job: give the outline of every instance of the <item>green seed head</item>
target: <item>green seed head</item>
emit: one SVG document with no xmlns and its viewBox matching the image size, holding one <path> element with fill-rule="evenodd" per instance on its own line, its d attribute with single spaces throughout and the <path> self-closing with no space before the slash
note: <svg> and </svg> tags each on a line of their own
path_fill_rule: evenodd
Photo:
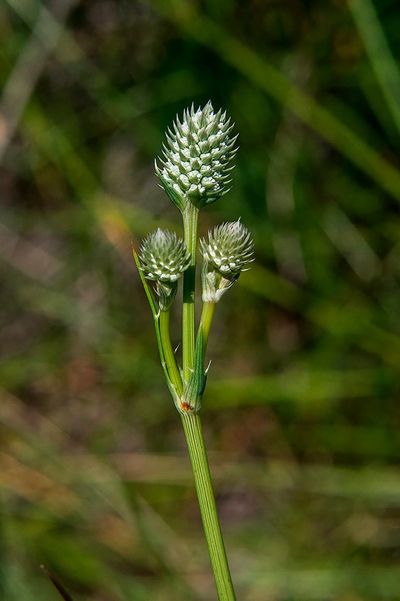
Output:
<svg viewBox="0 0 400 601">
<path fill-rule="evenodd" d="M 190 264 L 190 255 L 183 240 L 177 237 L 175 233 L 165 230 L 158 229 L 150 234 L 143 240 L 139 254 L 142 269 L 146 278 L 155 282 L 155 291 L 158 297 L 158 306 L 161 311 L 168 311 L 175 297 L 177 289 L 177 280 Z"/>
<path fill-rule="evenodd" d="M 204 258 L 208 263 L 210 268 L 215 270 L 226 279 L 236 279 L 240 274 L 253 259 L 254 248 L 254 244 L 250 233 L 244 225 L 238 219 L 237 221 L 224 223 L 214 228 L 208 235 L 208 240 L 202 239 L 201 244 L 202 253 Z"/>
<path fill-rule="evenodd" d="M 150 234 L 143 240 L 139 254 L 143 270 L 147 279 L 167 283 L 176 282 L 189 265 L 190 261 L 190 256 L 183 240 L 177 237 L 175 233 L 158 228 L 156 231 Z"/>
<path fill-rule="evenodd" d="M 167 141 L 163 148 L 163 155 L 155 165 L 156 174 L 159 178 L 162 186 L 172 201 L 183 211 L 189 202 L 198 207 L 214 202 L 229 190 L 230 178 L 230 172 L 233 168 L 232 162 L 236 153 L 235 143 L 237 136 L 232 135 L 233 125 L 222 111 L 215 113 L 210 101 L 202 108 L 194 109 L 194 106 L 184 111 L 182 122 L 177 117 L 171 130 L 167 131 Z"/>
</svg>

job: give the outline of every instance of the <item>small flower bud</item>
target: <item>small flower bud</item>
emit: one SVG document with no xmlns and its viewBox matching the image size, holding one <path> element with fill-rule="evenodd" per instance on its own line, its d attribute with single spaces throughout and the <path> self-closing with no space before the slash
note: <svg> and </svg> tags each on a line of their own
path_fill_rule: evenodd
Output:
<svg viewBox="0 0 400 601">
<path fill-rule="evenodd" d="M 251 235 L 245 226 L 241 223 L 240 219 L 234 222 L 226 222 L 214 228 L 208 235 L 208 241 L 201 239 L 201 245 L 203 257 L 223 276 L 229 279 L 238 277 L 241 272 L 249 262 L 253 261 L 254 245 Z"/>
<path fill-rule="evenodd" d="M 177 237 L 175 233 L 158 228 L 156 231 L 148 235 L 143 241 L 140 250 L 140 257 L 144 273 L 147 279 L 165 282 L 173 282 L 179 279 L 182 272 L 186 270 L 190 262 L 190 256 L 183 240 Z"/>
<path fill-rule="evenodd" d="M 184 111 L 182 122 L 177 118 L 173 126 L 173 131 L 168 130 L 167 141 L 163 148 L 163 157 L 159 159 L 160 165 L 156 161 L 155 170 L 163 187 L 172 201 L 183 211 L 189 201 L 199 208 L 204 205 L 215 201 L 229 190 L 230 178 L 230 172 L 233 168 L 232 161 L 236 153 L 235 143 L 238 136 L 232 136 L 233 125 L 222 111 L 215 112 L 210 101 L 202 108 L 194 109 L 194 106 Z"/>
<path fill-rule="evenodd" d="M 254 244 L 250 233 L 244 225 L 239 221 L 223 223 L 208 234 L 208 240 L 201 239 L 201 248 L 204 260 L 202 274 L 203 302 L 218 302 L 222 296 L 235 282 L 248 263 L 253 260 Z"/>
<path fill-rule="evenodd" d="M 177 280 L 190 264 L 190 255 L 183 240 L 177 237 L 175 233 L 158 228 L 156 231 L 148 235 L 143 241 L 139 253 L 141 265 L 146 279 L 152 280 L 156 282 L 156 291 L 159 297 L 159 305 L 161 310 L 168 310 L 175 296 L 177 285 Z"/>
</svg>

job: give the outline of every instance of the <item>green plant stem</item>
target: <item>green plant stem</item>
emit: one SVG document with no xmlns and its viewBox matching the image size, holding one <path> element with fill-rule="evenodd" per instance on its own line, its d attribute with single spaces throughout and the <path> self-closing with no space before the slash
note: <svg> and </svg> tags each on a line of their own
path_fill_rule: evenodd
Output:
<svg viewBox="0 0 400 601">
<path fill-rule="evenodd" d="M 176 361 L 174 352 L 171 344 L 169 328 L 170 318 L 170 311 L 161 311 L 159 319 L 160 329 L 160 335 L 166 367 L 171 381 L 174 386 L 177 393 L 181 395 L 183 391 L 182 381 Z"/>
<path fill-rule="evenodd" d="M 202 431 L 200 418 L 198 414 L 181 414 L 182 422 L 185 434 L 192 466 L 200 509 L 212 567 L 219 599 L 221 601 L 234 601 L 236 597 L 234 591 L 218 517 L 208 461 Z"/>
<path fill-rule="evenodd" d="M 216 306 L 216 302 L 204 302 L 203 304 L 201 318 L 200 323 L 200 327 L 202 328 L 204 344 L 204 349 L 206 349 L 207 344 L 210 330 L 212 321 L 214 316 Z"/>
<path fill-rule="evenodd" d="M 191 370 L 193 366 L 194 358 L 195 336 L 195 270 L 196 260 L 197 238 L 198 209 L 189 202 L 183 213 L 184 239 L 191 257 L 190 267 L 184 272 L 183 289 L 183 306 L 182 331 L 183 375 L 186 382 L 189 380 Z"/>
<path fill-rule="evenodd" d="M 208 461 L 202 431 L 200 418 L 198 414 L 188 413 L 182 413 L 181 417 L 193 471 L 196 489 L 213 572 L 220 601 L 234 601 L 235 597 L 218 517 Z M 195 273 L 197 238 L 198 209 L 189 203 L 183 213 L 184 239 L 191 256 L 191 265 L 184 275 L 182 331 L 183 357 L 183 375 L 185 382 L 189 380 L 194 361 L 195 337 Z M 204 327 L 207 339 L 214 310 L 211 303 L 204 303 L 200 327 Z"/>
</svg>

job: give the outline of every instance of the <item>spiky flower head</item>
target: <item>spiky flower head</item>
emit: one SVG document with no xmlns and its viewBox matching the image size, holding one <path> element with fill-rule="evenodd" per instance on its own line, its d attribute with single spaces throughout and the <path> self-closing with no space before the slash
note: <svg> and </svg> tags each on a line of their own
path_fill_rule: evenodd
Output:
<svg viewBox="0 0 400 601">
<path fill-rule="evenodd" d="M 226 222 L 216 227 L 208 233 L 208 240 L 201 239 L 201 247 L 203 256 L 212 268 L 227 279 L 236 279 L 249 263 L 253 260 L 254 246 L 251 234 L 240 220 L 233 222 Z"/>
<path fill-rule="evenodd" d="M 147 279 L 167 283 L 176 282 L 189 265 L 190 261 L 190 255 L 183 240 L 174 233 L 169 231 L 158 228 L 156 231 L 150 234 L 143 240 L 139 254 L 143 270 Z"/>
<path fill-rule="evenodd" d="M 201 247 L 204 260 L 202 272 L 202 297 L 204 302 L 218 302 L 225 292 L 232 286 L 249 263 L 253 260 L 254 244 L 250 233 L 244 225 L 239 220 L 235 222 L 226 222 L 214 228 L 208 235 L 208 240 L 201 239 Z"/>
<path fill-rule="evenodd" d="M 177 281 L 181 275 L 187 268 L 190 262 L 190 255 L 183 240 L 177 237 L 175 233 L 165 230 L 159 228 L 144 239 L 140 248 L 139 256 L 142 269 L 146 278 L 155 282 L 154 288 L 158 298 L 158 306 L 161 311 L 168 311 L 175 297 L 177 289 Z"/>
<path fill-rule="evenodd" d="M 163 146 L 163 153 L 158 164 L 156 159 L 155 169 L 162 186 L 172 201 L 183 211 L 189 202 L 198 207 L 214 202 L 229 190 L 230 178 L 230 173 L 234 166 L 232 162 L 237 150 L 235 144 L 237 137 L 232 135 L 233 125 L 222 110 L 215 113 L 210 101 L 202 108 L 195 109 L 193 105 L 184 111 L 182 121 L 176 118 L 172 128 L 168 130 L 166 137 L 168 141 Z"/>
</svg>

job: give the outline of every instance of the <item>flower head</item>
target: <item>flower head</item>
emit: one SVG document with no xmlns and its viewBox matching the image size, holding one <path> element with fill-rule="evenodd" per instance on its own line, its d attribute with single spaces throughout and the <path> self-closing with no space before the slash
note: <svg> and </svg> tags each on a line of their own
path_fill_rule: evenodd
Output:
<svg viewBox="0 0 400 601">
<path fill-rule="evenodd" d="M 203 256 L 210 266 L 226 279 L 236 279 L 249 263 L 253 261 L 254 245 L 251 235 L 247 228 L 243 225 L 240 220 L 233 222 L 226 222 L 214 228 L 208 235 L 208 240 L 201 239 L 201 247 Z"/>
<path fill-rule="evenodd" d="M 215 113 L 210 100 L 204 107 L 195 110 L 194 106 L 184 111 L 182 122 L 177 117 L 172 129 L 167 131 L 167 142 L 163 147 L 163 155 L 156 164 L 155 171 L 163 187 L 173 202 L 183 211 L 189 201 L 198 207 L 214 202 L 229 190 L 230 178 L 230 172 L 233 168 L 232 162 L 237 150 L 235 144 L 237 136 L 232 135 L 233 124 L 221 110 Z"/>
<path fill-rule="evenodd" d="M 189 265 L 190 261 L 190 256 L 183 240 L 174 233 L 169 231 L 158 228 L 156 231 L 150 234 L 143 240 L 139 254 L 143 270 L 147 279 L 166 283 L 171 282 L 176 282 Z"/>
</svg>

